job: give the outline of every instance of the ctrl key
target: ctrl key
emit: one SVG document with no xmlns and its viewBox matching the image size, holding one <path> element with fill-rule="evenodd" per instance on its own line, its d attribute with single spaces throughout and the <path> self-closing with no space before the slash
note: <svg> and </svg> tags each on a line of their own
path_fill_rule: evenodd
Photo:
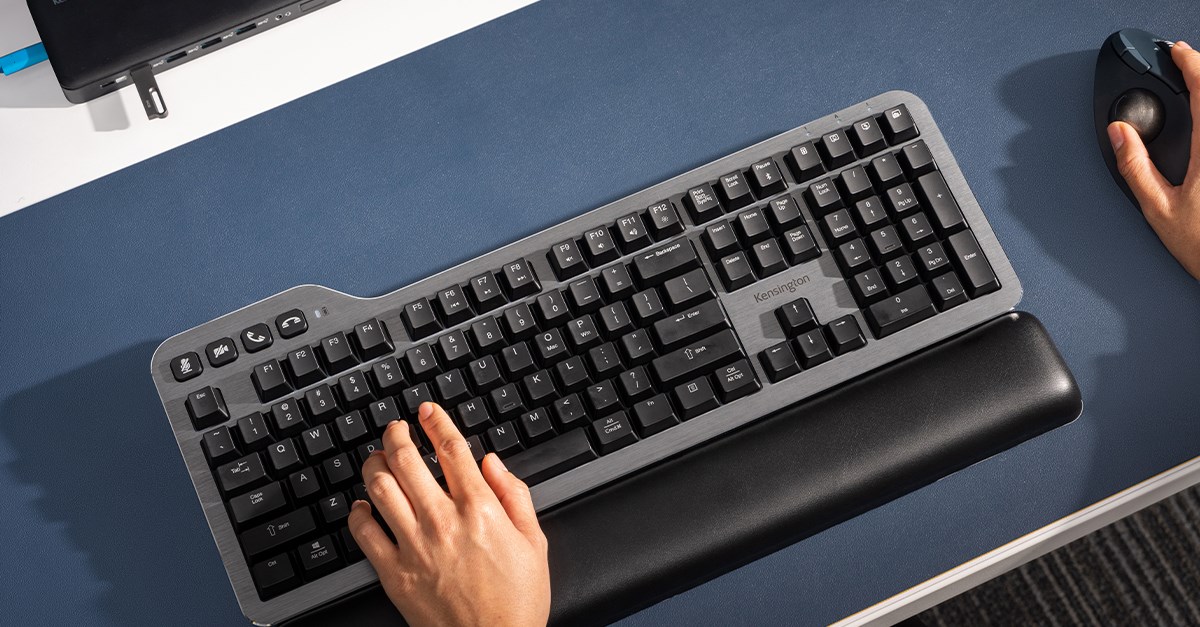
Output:
<svg viewBox="0 0 1200 627">
<path fill-rule="evenodd" d="M 253 565 L 251 569 L 253 578 L 258 589 L 261 598 L 265 600 L 291 590 L 301 583 L 296 574 L 290 559 L 285 552 Z"/>
</svg>

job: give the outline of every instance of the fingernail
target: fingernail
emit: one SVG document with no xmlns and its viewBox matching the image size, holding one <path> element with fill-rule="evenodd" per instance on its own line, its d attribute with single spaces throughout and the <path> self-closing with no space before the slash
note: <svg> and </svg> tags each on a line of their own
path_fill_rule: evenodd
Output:
<svg viewBox="0 0 1200 627">
<path fill-rule="evenodd" d="M 370 505 L 365 501 L 360 499 L 356 499 L 352 504 L 351 508 L 352 510 L 356 509 L 367 508 L 369 509 Z"/>
<path fill-rule="evenodd" d="M 1108 126 L 1107 131 L 1114 149 L 1114 151 L 1119 151 L 1123 146 L 1125 142 L 1124 134 L 1118 124 L 1114 122 Z"/>
<path fill-rule="evenodd" d="M 419 407 L 418 415 L 421 420 L 428 419 L 433 412 L 434 404 L 431 402 L 423 402 Z"/>
<path fill-rule="evenodd" d="M 501 459 L 496 455 L 493 452 L 493 455 L 495 455 L 496 462 L 503 471 L 508 472 L 508 470 Z"/>
<path fill-rule="evenodd" d="M 1186 41 L 1180 40 L 1175 43 L 1175 45 L 1186 50 L 1192 50 L 1192 48 Z"/>
</svg>

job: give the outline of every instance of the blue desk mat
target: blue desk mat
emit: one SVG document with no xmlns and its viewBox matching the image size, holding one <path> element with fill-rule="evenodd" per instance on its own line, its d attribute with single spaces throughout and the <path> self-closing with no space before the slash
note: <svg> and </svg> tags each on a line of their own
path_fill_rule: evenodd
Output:
<svg viewBox="0 0 1200 627">
<path fill-rule="evenodd" d="M 1094 51 L 1109 33 L 1126 25 L 1200 40 L 1200 16 L 1191 2 L 1017 2 L 591 2 L 546 0 L 520 11 L 0 220 L 0 607 L 7 624 L 244 624 L 148 376 L 150 355 L 162 338 L 296 284 L 312 282 L 368 297 L 387 291 L 889 88 L 911 89 L 927 101 L 1026 287 L 1023 308 L 1042 318 L 1080 381 L 1086 410 L 1078 421 L 628 618 L 627 624 L 819 624 L 840 618 L 1200 453 L 1200 417 L 1194 394 L 1200 342 L 1200 287 L 1177 266 L 1107 176 L 1090 125 Z"/>
</svg>

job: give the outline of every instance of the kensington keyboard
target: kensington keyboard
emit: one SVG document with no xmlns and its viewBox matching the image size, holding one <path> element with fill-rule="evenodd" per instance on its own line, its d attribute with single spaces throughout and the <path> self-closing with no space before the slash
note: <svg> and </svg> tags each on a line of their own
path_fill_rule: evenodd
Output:
<svg viewBox="0 0 1200 627">
<path fill-rule="evenodd" d="M 345 526 L 351 501 L 366 497 L 359 468 L 390 420 L 409 418 L 431 473 L 441 478 L 438 460 L 414 419 L 419 403 L 434 400 L 448 409 L 479 459 L 491 450 L 530 485 L 539 512 L 973 327 L 1012 309 L 1021 297 L 1019 282 L 924 104 L 912 94 L 895 90 L 775 137 L 383 296 L 363 299 L 311 284 L 290 289 L 170 338 L 153 356 L 153 377 L 243 612 L 263 625 L 290 618 L 377 581 Z"/>
</svg>

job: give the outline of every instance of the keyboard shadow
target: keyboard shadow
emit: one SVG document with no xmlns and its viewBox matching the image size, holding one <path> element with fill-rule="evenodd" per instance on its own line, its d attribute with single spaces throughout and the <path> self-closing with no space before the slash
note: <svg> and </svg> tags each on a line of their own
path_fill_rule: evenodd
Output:
<svg viewBox="0 0 1200 627">
<path fill-rule="evenodd" d="M 142 343 L 11 396 L 0 408 L 0 436 L 14 449 L 15 457 L 5 468 L 19 483 L 35 486 L 40 496 L 30 504 L 42 518 L 40 524 L 61 528 L 99 583 L 96 611 L 114 625 L 175 624 L 244 624 L 149 373 L 150 358 L 157 343 Z M 37 606 L 53 600 L 52 590 L 43 597 L 23 600 Z"/>
<path fill-rule="evenodd" d="M 1020 262 L 1030 254 L 1013 256 L 1025 288 L 1024 304 L 1040 314 L 1080 380 L 1084 401 L 1084 416 L 1098 436 L 1080 505 L 1087 504 L 1194 456 L 1200 425 L 1186 397 L 1184 372 L 1194 368 L 1200 333 L 1194 321 L 1200 313 L 1200 289 L 1163 247 L 1140 214 L 1120 192 L 1103 163 L 1095 135 L 1092 110 L 1095 49 L 1053 56 L 1024 66 L 1002 79 L 1001 101 L 1025 126 L 1008 145 L 1008 164 L 1001 172 L 1008 208 L 1036 241 L 1036 245 L 1062 268 L 1022 268 Z M 1076 282 L 1054 280 L 1064 271 Z M 1015 249 L 1029 246 L 1026 242 L 1013 242 Z"/>
</svg>

